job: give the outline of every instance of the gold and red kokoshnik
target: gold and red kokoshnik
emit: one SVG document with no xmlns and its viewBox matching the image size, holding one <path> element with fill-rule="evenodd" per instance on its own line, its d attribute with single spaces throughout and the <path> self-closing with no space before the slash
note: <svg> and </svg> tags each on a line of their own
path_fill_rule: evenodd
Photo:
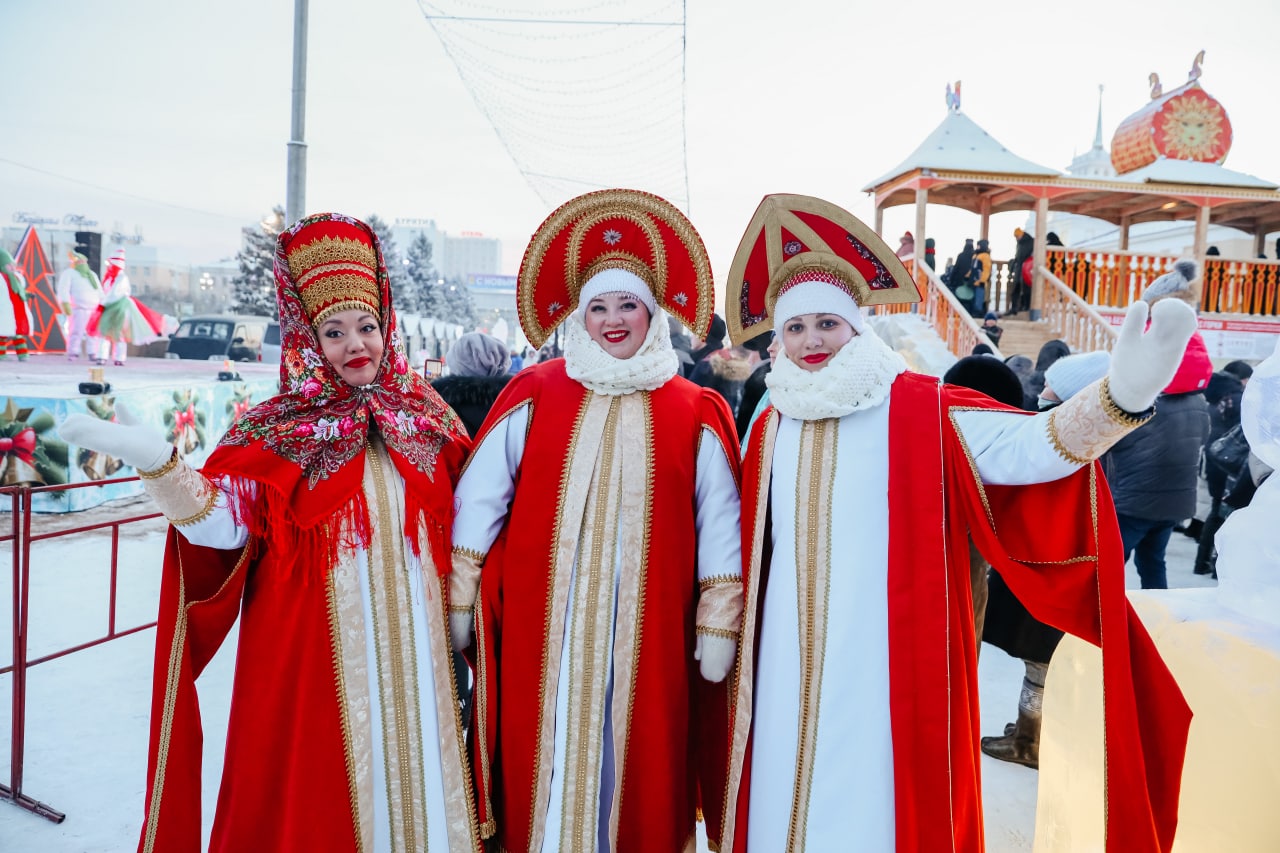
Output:
<svg viewBox="0 0 1280 853">
<path fill-rule="evenodd" d="M 674 205 L 655 195 L 628 189 L 611 189 L 581 195 L 558 208 L 536 230 L 525 253 L 518 276 L 517 295 L 522 328 L 531 344 L 538 348 L 576 307 L 583 284 L 599 271 L 614 268 L 628 270 L 646 282 L 658 303 L 699 337 L 707 335 L 714 304 L 714 282 L 704 244 L 690 222 Z"/>
<path fill-rule="evenodd" d="M 773 328 L 772 310 L 781 291 L 803 281 L 821 281 L 843 289 L 860 306 L 918 302 L 920 292 L 903 264 L 875 232 L 847 211 L 829 202 L 811 196 L 777 194 L 766 196 L 757 208 L 741 240 L 730 269 L 726 295 L 725 314 L 729 335 L 735 345 Z"/>
<path fill-rule="evenodd" d="M 295 283 L 307 316 L 313 325 L 317 325 L 333 314 L 346 310 L 363 308 L 378 316 L 381 302 L 379 283 L 377 278 L 378 260 L 368 231 L 354 224 L 336 219 L 316 221 L 296 232 L 288 235 L 282 246 L 287 261 L 289 273 Z"/>
</svg>

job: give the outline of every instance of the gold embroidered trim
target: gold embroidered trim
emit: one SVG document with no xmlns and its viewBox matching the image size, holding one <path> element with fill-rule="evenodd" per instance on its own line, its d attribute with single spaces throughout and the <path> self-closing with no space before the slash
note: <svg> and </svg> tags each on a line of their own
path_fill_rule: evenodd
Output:
<svg viewBox="0 0 1280 853">
<path fill-rule="evenodd" d="M 718 575 L 710 576 L 699 581 L 699 591 L 705 591 L 713 586 L 729 584 L 740 584 L 743 578 L 739 575 L 724 574 Z"/>
<path fill-rule="evenodd" d="M 561 532 L 574 462 L 579 452 L 580 438 L 593 395 L 589 395 L 582 401 L 571 432 L 560 480 L 559 492 L 557 496 L 555 523 L 550 540 L 547 604 L 544 616 L 544 637 L 549 639 L 545 642 L 539 678 L 538 715 L 534 756 L 536 766 L 549 768 L 545 773 L 535 773 L 531 783 L 531 804 L 535 812 L 546 808 L 539 795 L 542 784 L 550 782 L 550 762 L 544 758 L 544 730 L 548 710 L 552 715 L 553 722 L 555 696 L 552 697 L 553 708 L 547 709 L 547 701 L 552 629 L 556 600 L 555 590 L 558 572 Z M 534 819 L 530 823 L 527 849 L 541 849 L 543 823 Z M 558 678 L 559 663 L 557 659 L 556 672 Z"/>
<path fill-rule="evenodd" d="M 371 274 L 378 268 L 377 258 L 372 246 L 355 239 L 325 236 L 306 244 L 293 248 L 287 254 L 287 261 L 291 275 L 296 281 L 313 267 L 336 263 L 355 263 L 367 268 Z"/>
<path fill-rule="evenodd" d="M 803 853 L 807 834 L 807 822 L 819 726 L 830 586 L 831 529 L 832 521 L 830 512 L 835 473 L 839 424 L 835 418 L 804 422 L 801 433 L 796 486 L 795 539 L 801 679 L 799 701 L 799 725 L 794 788 L 788 835 L 788 853 Z M 808 485 L 807 494 L 801 490 L 804 483 Z"/>
<path fill-rule="evenodd" d="M 486 558 L 486 553 L 473 549 L 461 546 L 453 546 L 451 554 L 466 557 L 471 559 L 481 564 Z"/>
<path fill-rule="evenodd" d="M 155 777 L 152 781 L 151 799 L 146 821 L 142 851 L 148 853 L 154 852 L 168 758 L 179 679 L 187 626 L 187 608 L 185 602 L 185 582 L 180 551 L 179 553 L 179 574 L 178 611 L 170 653 L 166 679 L 165 696 L 160 725 L 156 761 Z"/>
<path fill-rule="evenodd" d="M 1130 427 L 1140 426 L 1154 417 L 1155 411 L 1154 406 L 1145 412 L 1135 414 L 1130 413 L 1119 407 L 1111 397 L 1109 383 L 1110 376 L 1103 378 L 1099 386 L 1099 398 L 1102 404 L 1103 410 L 1110 419 L 1123 426 Z"/>
<path fill-rule="evenodd" d="M 530 406 L 530 414 L 526 421 L 525 437 L 527 442 L 528 433 L 532 418 L 532 400 L 524 399 L 512 406 L 495 419 L 491 416 L 486 418 L 486 423 L 498 424 L 510 416 L 524 406 Z M 477 451 L 482 444 L 487 441 L 492 431 L 492 427 L 482 432 L 477 438 L 472 451 L 467 458 L 458 476 L 458 480 L 460 481 L 478 455 Z M 454 551 L 458 550 L 456 545 Z"/>
<path fill-rule="evenodd" d="M 620 269 L 631 273 L 641 279 L 651 291 L 655 291 L 656 286 L 653 280 L 654 276 L 653 271 L 639 258 L 629 253 L 617 252 L 612 252 L 598 258 L 590 264 L 582 271 L 579 281 L 579 288 L 598 273 L 610 269 Z"/>
<path fill-rule="evenodd" d="M 967 460 L 987 518 L 994 531 L 994 519 L 983 483 L 975 459 L 962 430 L 959 427 L 956 417 L 956 413 L 970 411 L 992 411 L 982 407 L 950 407 L 947 414 L 953 429 Z M 945 434 L 942 439 L 945 443 Z"/>
<path fill-rule="evenodd" d="M 326 577 L 326 597 L 329 620 L 331 646 L 344 749 L 344 762 L 346 767 L 350 804 L 352 811 L 355 842 L 358 853 L 364 851 L 364 840 L 361 824 L 357 781 L 344 667 L 342 655 L 341 627 L 333 572 L 327 572 Z"/>
<path fill-rule="evenodd" d="M 472 614 L 474 605 L 473 604 L 467 605 L 455 605 L 451 604 L 448 608 L 450 613 L 459 613 Z"/>
<path fill-rule="evenodd" d="M 475 620 L 476 640 L 477 644 L 476 671 L 474 682 L 475 724 L 475 741 L 480 759 L 480 771 L 484 794 L 483 807 L 489 819 L 480 824 L 479 830 L 481 839 L 490 839 L 496 832 L 496 823 L 493 814 L 488 746 L 488 707 L 485 621 L 483 617 Z"/>
<path fill-rule="evenodd" d="M 483 846 L 474 842 L 479 837 L 478 820 L 473 780 L 461 716 L 461 706 L 457 691 L 457 672 L 451 647 L 445 645 L 442 650 L 439 632 L 433 629 L 431 618 L 437 610 L 428 614 L 428 628 L 433 634 L 428 643 L 431 654 L 436 692 L 437 715 L 443 719 L 446 704 L 451 707 L 456 747 L 458 751 L 458 769 L 461 779 L 455 779 L 452 783 L 463 790 L 468 820 L 466 834 L 469 848 L 478 853 L 483 850 Z M 437 575 L 428 550 L 424 552 L 419 568 L 425 585 L 435 575 L 442 602 L 446 600 L 447 592 L 445 581 Z M 450 819 L 449 796 L 446 792 L 445 799 L 445 816 L 448 821 L 447 831 L 453 849 L 454 834 L 459 832 L 455 821 Z M 442 668 L 437 665 L 442 652 L 447 664 L 447 683 L 442 685 L 435 671 Z M 441 768 L 446 785 L 450 785 L 450 773 Z M 441 764 L 446 765 L 442 736 L 441 751 Z M 426 529 L 420 529 L 425 536 Z"/>
<path fill-rule="evenodd" d="M 626 701 L 625 728 L 621 750 L 615 749 L 615 766 L 625 767 L 629 750 L 635 702 L 635 688 L 644 622 L 643 618 L 652 525 L 652 511 L 655 471 L 653 438 L 654 432 L 651 392 L 642 392 L 638 395 L 642 405 L 642 421 L 639 435 L 643 450 L 645 478 L 642 496 L 643 516 L 639 523 L 641 542 L 638 552 L 639 564 L 637 571 L 634 631 L 629 662 L 623 663 L 623 670 L 629 668 L 628 687 L 624 697 L 615 693 L 613 702 Z M 615 796 L 610 813 L 610 839 L 611 849 L 617 850 L 617 837 L 625 790 L 626 773 L 615 773 Z M 633 461 L 634 455 L 624 456 L 624 464 Z M 615 659 L 615 676 L 619 671 L 619 665 Z M 616 714 L 615 716 L 615 745 L 617 736 Z M 624 477 L 633 469 L 624 468 Z"/>
<path fill-rule="evenodd" d="M 144 480 L 154 480 L 162 477 L 174 470 L 181 460 L 177 448 L 174 447 L 168 459 L 163 465 L 156 469 L 149 471 L 144 471 L 140 469 L 135 469 L 138 476 Z"/>
<path fill-rule="evenodd" d="M 754 525 L 750 531 L 750 550 L 744 550 L 744 607 L 739 650 L 729 684 L 731 741 L 720 831 L 722 850 L 733 850 L 737 818 L 737 792 L 741 784 L 747 744 L 751 732 L 754 683 L 752 666 L 743 667 L 743 658 L 753 654 L 755 639 L 763 540 L 769 506 L 770 478 L 764 475 L 750 498 L 755 501 Z M 767 459 L 771 465 L 780 415 L 770 406 L 761 417 L 762 438 L 755 464 L 764 472 Z"/>
<path fill-rule="evenodd" d="M 355 263 L 334 263 L 313 268 L 301 276 L 296 282 L 300 289 L 309 286 L 309 282 L 313 279 L 321 276 L 341 272 L 351 272 L 366 278 L 373 273 L 368 267 Z"/>
<path fill-rule="evenodd" d="M 1063 441 L 1058 429 L 1056 419 L 1059 409 L 1055 409 L 1050 412 L 1046 422 L 1048 435 L 1051 443 L 1057 453 L 1070 463 L 1083 465 L 1090 462 L 1091 458 L 1077 455 L 1067 448 Z"/>
<path fill-rule="evenodd" d="M 299 293 L 307 314 L 313 318 L 312 322 L 317 325 L 334 312 L 351 308 L 365 308 L 376 314 L 380 301 L 380 295 L 375 281 L 367 277 L 351 274 L 339 274 L 316 281 Z"/>
<path fill-rule="evenodd" d="M 666 252 L 655 222 L 640 222 L 650 216 L 672 230 L 692 261 L 695 277 L 697 311 L 692 331 L 702 336 L 708 327 L 714 303 L 714 281 L 705 247 L 693 226 L 677 208 L 659 197 L 628 190 L 607 190 L 578 197 L 557 209 L 533 235 L 521 266 L 517 288 L 518 308 L 521 324 L 531 344 L 540 348 L 553 330 L 576 305 L 582 281 L 577 268 L 582 235 L 592 226 L 607 218 L 624 218 L 638 223 L 648 237 L 656 258 L 661 258 L 661 269 L 654 268 L 653 278 L 655 299 L 662 305 L 667 284 Z M 567 253 L 566 274 L 570 303 L 547 318 L 539 317 L 535 302 L 536 286 L 542 274 L 542 267 L 552 243 L 571 224 L 574 230 L 569 238 L 578 244 Z M 637 211 L 648 216 L 637 218 Z"/>
<path fill-rule="evenodd" d="M 174 519 L 170 519 L 170 523 L 177 527 L 182 527 L 191 525 L 204 520 L 213 512 L 219 493 L 216 488 L 212 488 L 206 493 L 204 506 L 197 512 L 184 518 Z"/>
<path fill-rule="evenodd" d="M 698 625 L 696 628 L 696 634 L 736 640 L 740 635 L 740 631 Z"/>
</svg>

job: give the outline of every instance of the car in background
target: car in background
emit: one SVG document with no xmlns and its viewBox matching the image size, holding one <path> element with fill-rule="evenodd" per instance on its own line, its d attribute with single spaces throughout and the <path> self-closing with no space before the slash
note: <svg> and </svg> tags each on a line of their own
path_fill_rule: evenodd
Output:
<svg viewBox="0 0 1280 853">
<path fill-rule="evenodd" d="M 190 317 L 181 320 L 178 328 L 170 337 L 166 358 L 245 362 L 259 360 L 268 324 L 272 322 L 268 317 L 245 315 L 211 315 Z"/>
<path fill-rule="evenodd" d="M 273 320 L 268 323 L 264 336 L 260 352 L 260 362 L 278 364 L 281 360 L 281 350 L 280 327 L 278 322 Z"/>
</svg>

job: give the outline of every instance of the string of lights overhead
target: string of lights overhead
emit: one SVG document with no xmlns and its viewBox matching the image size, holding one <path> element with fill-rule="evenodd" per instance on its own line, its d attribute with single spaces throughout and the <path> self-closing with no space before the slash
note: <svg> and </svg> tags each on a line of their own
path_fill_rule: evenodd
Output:
<svg viewBox="0 0 1280 853">
<path fill-rule="evenodd" d="M 574 4 L 552 9 L 534 0 L 498 4 L 466 0 L 419 0 L 419 6 L 471 95 L 529 185 L 549 208 L 592 188 L 625 187 L 650 191 L 689 211 L 685 118 L 685 0 L 637 0 Z"/>
</svg>

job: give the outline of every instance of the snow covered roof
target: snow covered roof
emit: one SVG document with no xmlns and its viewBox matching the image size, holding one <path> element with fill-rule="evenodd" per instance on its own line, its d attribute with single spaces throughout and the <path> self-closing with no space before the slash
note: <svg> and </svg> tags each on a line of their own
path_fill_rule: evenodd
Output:
<svg viewBox="0 0 1280 853">
<path fill-rule="evenodd" d="M 1196 161 L 1161 158 L 1153 163 L 1113 179 L 1124 182 L 1147 183 L 1152 182 L 1237 187 L 1253 189 L 1278 189 L 1280 185 L 1248 174 L 1234 171 L 1217 164 Z"/>
<path fill-rule="evenodd" d="M 1060 172 L 1025 159 L 1012 153 L 961 111 L 951 110 L 944 119 L 914 152 L 894 169 L 866 185 L 863 191 L 870 191 L 893 178 L 920 169 L 926 169 L 1034 176 L 1059 176 Z"/>
</svg>

